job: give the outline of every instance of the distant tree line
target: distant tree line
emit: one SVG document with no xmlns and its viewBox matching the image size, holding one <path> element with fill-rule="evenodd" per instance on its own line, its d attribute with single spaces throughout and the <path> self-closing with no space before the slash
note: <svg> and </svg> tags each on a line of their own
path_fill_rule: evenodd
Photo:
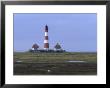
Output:
<svg viewBox="0 0 110 88">
<path fill-rule="evenodd" d="M 51 52 L 49 53 L 54 52 L 67 52 L 64 50 L 34 50 L 30 49 L 29 52 Z"/>
</svg>

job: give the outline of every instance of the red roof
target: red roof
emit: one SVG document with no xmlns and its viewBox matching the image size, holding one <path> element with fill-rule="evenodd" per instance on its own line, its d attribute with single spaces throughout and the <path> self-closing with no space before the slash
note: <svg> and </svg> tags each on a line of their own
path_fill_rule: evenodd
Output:
<svg viewBox="0 0 110 88">
<path fill-rule="evenodd" d="M 33 44 L 32 48 L 36 49 L 40 47 L 36 44 Z"/>
</svg>

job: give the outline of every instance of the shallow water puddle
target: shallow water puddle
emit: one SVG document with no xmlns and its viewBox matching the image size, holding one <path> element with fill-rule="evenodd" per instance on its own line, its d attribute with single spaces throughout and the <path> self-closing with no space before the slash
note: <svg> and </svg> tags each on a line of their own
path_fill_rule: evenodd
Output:
<svg viewBox="0 0 110 88">
<path fill-rule="evenodd" d="M 79 63 L 83 63 L 87 61 L 80 61 L 72 60 L 70 61 L 65 61 L 68 62 L 72 62 Z"/>
<path fill-rule="evenodd" d="M 24 62 L 22 61 L 15 61 L 18 63 Z"/>
</svg>

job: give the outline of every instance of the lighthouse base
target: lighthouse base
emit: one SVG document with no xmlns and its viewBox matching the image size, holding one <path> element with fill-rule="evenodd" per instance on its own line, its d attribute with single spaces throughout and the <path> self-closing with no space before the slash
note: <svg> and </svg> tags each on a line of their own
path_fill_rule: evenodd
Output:
<svg viewBox="0 0 110 88">
<path fill-rule="evenodd" d="M 44 51 L 49 51 L 49 48 L 44 48 Z"/>
</svg>

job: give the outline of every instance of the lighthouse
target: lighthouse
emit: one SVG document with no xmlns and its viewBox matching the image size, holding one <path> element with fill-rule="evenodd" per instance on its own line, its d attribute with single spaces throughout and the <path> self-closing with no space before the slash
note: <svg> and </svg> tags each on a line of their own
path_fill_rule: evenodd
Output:
<svg viewBox="0 0 110 88">
<path fill-rule="evenodd" d="M 46 24 L 45 28 L 45 32 L 44 41 L 44 50 L 48 50 L 47 51 L 49 50 L 49 45 L 48 38 L 49 40 L 48 35 L 48 26 Z"/>
</svg>

